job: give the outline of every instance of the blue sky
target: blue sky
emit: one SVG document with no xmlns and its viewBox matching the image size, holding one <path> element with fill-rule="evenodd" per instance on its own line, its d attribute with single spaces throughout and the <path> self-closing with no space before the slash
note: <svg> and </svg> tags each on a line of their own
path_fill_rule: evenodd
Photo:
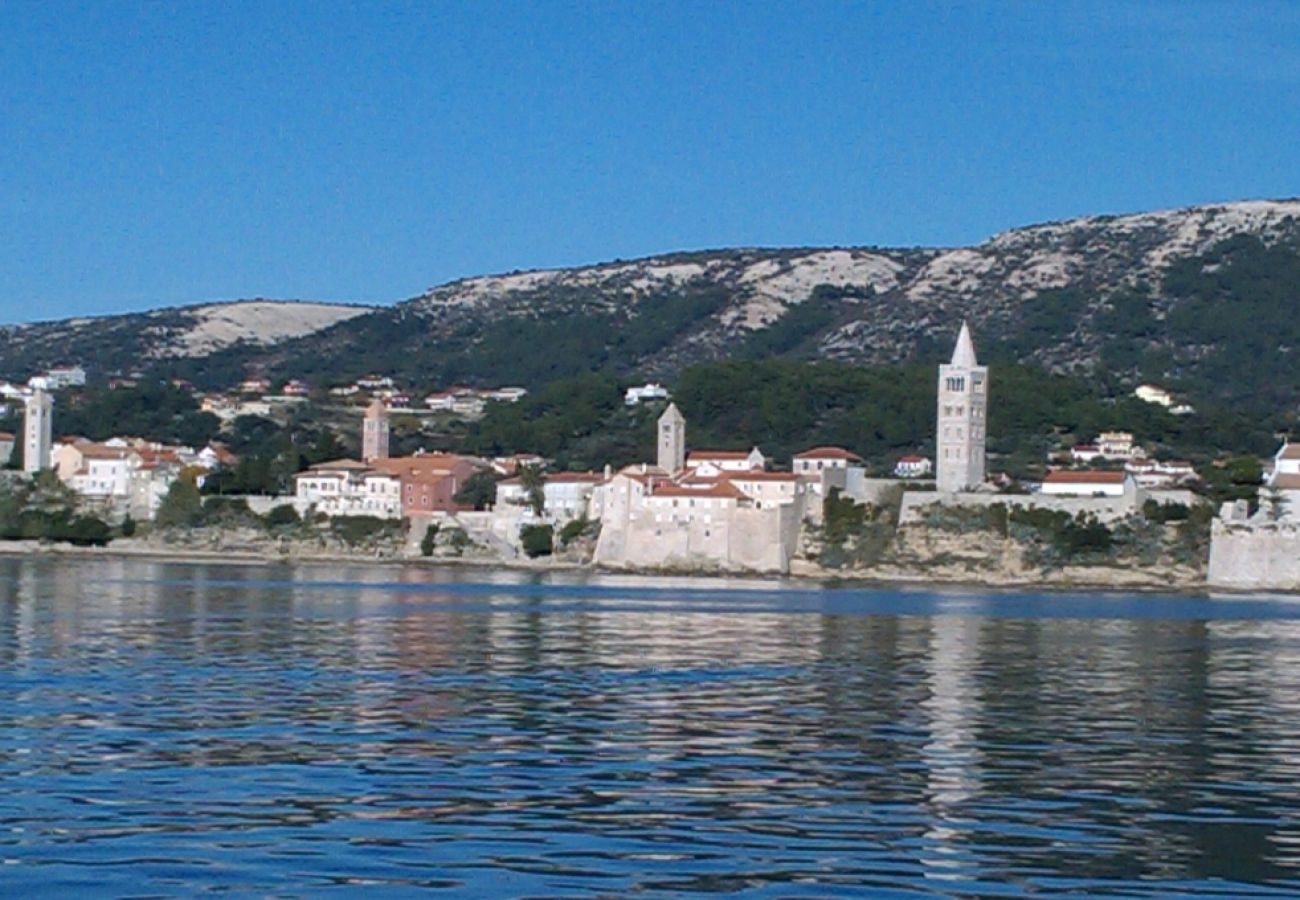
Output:
<svg viewBox="0 0 1300 900">
<path fill-rule="evenodd" d="M 742 245 L 963 244 L 1012 226 L 1078 215 L 1300 194 L 1300 3 L 1053 3 L 559 3 L 19 3 L 0 4 L 0 322 L 259 296 L 391 303 L 453 278 L 497 271 L 578 264 L 678 250 Z"/>
</svg>

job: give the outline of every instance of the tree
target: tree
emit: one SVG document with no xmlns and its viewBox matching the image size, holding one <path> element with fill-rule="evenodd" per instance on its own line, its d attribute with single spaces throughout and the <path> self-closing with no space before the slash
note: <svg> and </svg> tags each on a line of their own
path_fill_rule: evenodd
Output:
<svg viewBox="0 0 1300 900">
<path fill-rule="evenodd" d="M 427 557 L 431 557 L 434 552 L 439 527 L 436 523 L 430 522 L 421 540 L 420 548 L 422 556 Z"/>
<path fill-rule="evenodd" d="M 1268 508 L 1268 516 L 1270 521 L 1276 523 L 1286 519 L 1290 500 L 1287 495 L 1282 491 L 1275 487 L 1270 486 L 1267 490 Z"/>
<path fill-rule="evenodd" d="M 467 479 L 453 497 L 455 502 L 464 506 L 469 506 L 478 511 L 482 511 L 495 502 L 496 494 L 496 478 L 490 470 L 485 469 L 476 472 Z"/>
<path fill-rule="evenodd" d="M 202 497 L 194 483 L 183 478 L 179 478 L 173 481 L 161 503 L 155 517 L 156 524 L 160 527 L 193 527 L 202 520 Z"/>
<path fill-rule="evenodd" d="M 545 511 L 545 473 L 540 465 L 520 466 L 519 473 L 520 482 L 525 491 L 526 504 L 536 516 L 541 517 Z"/>
<path fill-rule="evenodd" d="M 548 555 L 553 552 L 554 535 L 552 525 L 528 525 L 523 527 L 520 532 L 521 545 L 526 555 L 531 558 Z"/>
</svg>

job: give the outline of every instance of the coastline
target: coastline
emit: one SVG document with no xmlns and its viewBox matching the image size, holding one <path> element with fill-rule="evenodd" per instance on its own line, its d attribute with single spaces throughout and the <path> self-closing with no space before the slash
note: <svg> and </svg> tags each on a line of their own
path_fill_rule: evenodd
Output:
<svg viewBox="0 0 1300 900">
<path fill-rule="evenodd" d="M 551 557 L 538 560 L 403 556 L 356 553 L 258 552 L 251 550 L 212 550 L 141 543 L 123 546 L 120 541 L 105 547 L 85 547 L 33 540 L 0 542 L 0 557 L 74 559 L 83 560 L 134 559 L 146 561 L 244 566 L 319 566 L 360 565 L 390 568 L 477 570 L 543 575 L 556 574 L 727 581 L 771 580 L 786 584 L 830 590 L 940 587 L 995 590 L 1029 589 L 1053 593 L 1076 591 L 1116 592 L 1125 591 L 1146 594 L 1208 595 L 1212 592 L 1244 596 L 1258 592 L 1242 589 L 1211 587 L 1205 580 L 1171 579 L 1153 573 L 1115 579 L 1115 568 L 1095 569 L 1096 578 L 1079 577 L 1089 570 L 1048 573 L 1047 577 L 1027 578 L 1022 575 L 949 575 L 933 572 L 910 572 L 894 568 L 878 573 L 849 570 L 798 571 L 787 573 L 738 572 L 680 569 L 644 569 L 611 567 Z"/>
</svg>

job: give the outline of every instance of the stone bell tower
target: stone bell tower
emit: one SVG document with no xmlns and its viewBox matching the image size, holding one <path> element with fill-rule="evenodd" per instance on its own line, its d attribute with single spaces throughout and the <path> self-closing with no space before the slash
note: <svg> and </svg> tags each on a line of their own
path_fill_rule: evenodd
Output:
<svg viewBox="0 0 1300 900">
<path fill-rule="evenodd" d="M 675 404 L 671 403 L 660 417 L 657 424 L 657 465 L 671 476 L 681 471 L 685 465 L 685 420 Z"/>
<path fill-rule="evenodd" d="M 938 491 L 951 493 L 975 489 L 984 483 L 986 472 L 985 456 L 988 379 L 987 367 L 978 365 L 968 325 L 963 322 L 950 363 L 939 366 L 935 465 Z"/>
<path fill-rule="evenodd" d="M 389 433 L 390 429 L 386 407 L 380 398 L 375 398 L 365 411 L 363 423 L 363 437 L 362 458 L 364 462 L 371 462 L 377 459 L 386 459 L 389 455 Z"/>
</svg>

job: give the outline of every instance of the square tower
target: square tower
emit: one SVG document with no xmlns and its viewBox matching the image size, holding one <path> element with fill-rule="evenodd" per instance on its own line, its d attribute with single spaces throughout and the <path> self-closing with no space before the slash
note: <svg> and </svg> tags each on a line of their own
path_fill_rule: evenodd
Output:
<svg viewBox="0 0 1300 900">
<path fill-rule="evenodd" d="M 380 399 L 375 398 L 365 412 L 363 423 L 363 435 L 362 456 L 363 462 L 371 462 L 377 459 L 386 459 L 389 455 L 389 446 L 390 428 L 386 407 Z"/>
<path fill-rule="evenodd" d="M 988 367 L 978 365 L 968 326 L 963 322 L 951 362 L 939 367 L 937 411 L 936 450 L 935 458 L 937 487 L 940 492 L 957 492 L 975 489 L 984 483 L 986 474 L 985 452 L 988 387 Z"/>
<path fill-rule="evenodd" d="M 26 399 L 25 406 L 23 471 L 29 474 L 37 473 L 49 467 L 51 463 L 52 431 L 52 409 L 53 401 L 49 394 L 38 388 Z"/>
<path fill-rule="evenodd" d="M 675 404 L 671 403 L 660 417 L 657 424 L 657 466 L 670 475 L 675 475 L 685 467 L 685 420 Z"/>
</svg>

